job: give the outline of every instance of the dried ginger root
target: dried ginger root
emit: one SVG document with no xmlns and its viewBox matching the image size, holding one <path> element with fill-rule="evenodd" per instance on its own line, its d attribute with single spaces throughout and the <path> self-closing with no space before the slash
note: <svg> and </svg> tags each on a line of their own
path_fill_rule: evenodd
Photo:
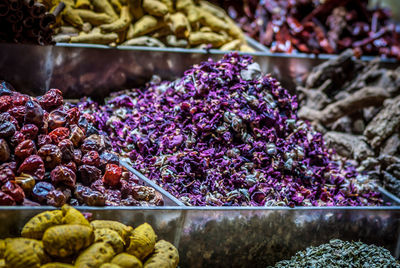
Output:
<svg viewBox="0 0 400 268">
<path fill-rule="evenodd" d="M 143 261 L 146 257 L 150 255 L 154 248 L 157 238 L 157 237 L 152 227 L 148 223 L 144 223 L 133 230 L 132 234 L 130 237 L 130 242 L 128 247 L 126 251 L 130 254 L 135 256 Z"/>
<path fill-rule="evenodd" d="M 130 11 L 133 16 L 134 20 L 137 20 L 144 16 L 144 12 L 141 4 L 142 0 L 128 0 L 128 4 L 130 9 Z"/>
<path fill-rule="evenodd" d="M 81 253 L 76 260 L 75 265 L 75 267 L 80 268 L 89 268 L 100 267 L 102 263 L 106 263 L 108 262 L 114 257 L 115 253 L 112 247 L 112 246 L 107 243 L 102 242 L 98 242 L 93 244 Z"/>
<path fill-rule="evenodd" d="M 39 214 L 30 219 L 24 226 L 21 232 L 21 236 L 23 237 L 35 239 L 42 239 L 44 232 L 50 227 L 63 224 L 63 215 L 62 211 L 58 210 L 51 211 L 46 211 Z"/>
<path fill-rule="evenodd" d="M 80 9 L 91 9 L 91 4 L 89 0 L 76 0 L 75 7 L 75 8 Z"/>
<path fill-rule="evenodd" d="M 163 22 L 159 21 L 154 17 L 149 15 L 145 15 L 135 23 L 133 25 L 133 29 L 131 35 L 127 35 L 127 39 L 140 36 L 145 35 L 157 29 L 161 28 L 164 24 Z"/>
<path fill-rule="evenodd" d="M 232 41 L 231 41 L 225 44 L 220 47 L 220 50 L 227 51 L 232 50 L 236 50 L 240 49 L 240 45 L 242 44 L 242 41 L 237 39 Z"/>
<path fill-rule="evenodd" d="M 122 268 L 142 268 L 143 264 L 142 263 L 138 258 L 130 254 L 126 253 L 121 253 L 117 255 L 112 259 L 111 263 L 119 265 Z"/>
<path fill-rule="evenodd" d="M 82 20 L 90 23 L 91 25 L 96 26 L 104 24 L 112 23 L 114 21 L 110 16 L 105 13 L 97 13 L 90 10 L 80 9 L 76 9 L 75 12 L 79 15 Z"/>
<path fill-rule="evenodd" d="M 127 241 L 132 231 L 132 227 L 128 226 L 116 221 L 106 220 L 95 220 L 91 222 L 91 226 L 95 229 L 93 230 L 102 229 L 110 229 L 115 231 L 121 236 L 124 241 Z"/>
<path fill-rule="evenodd" d="M 63 219 L 63 223 L 66 224 L 81 225 L 90 226 L 90 224 L 88 220 L 84 217 L 82 213 L 81 213 L 77 210 L 71 206 L 67 205 L 63 205 L 61 209 L 64 215 Z"/>
<path fill-rule="evenodd" d="M 84 23 L 82 19 L 74 9 L 68 5 L 67 5 L 62 13 L 62 16 L 63 20 L 64 20 L 72 25 L 72 26 L 80 28 L 83 26 L 83 22 Z"/>
<path fill-rule="evenodd" d="M 210 44 L 214 47 L 219 47 L 226 43 L 226 38 L 222 35 L 211 32 L 192 32 L 189 37 L 189 43 L 192 45 Z"/>
<path fill-rule="evenodd" d="M 111 245 L 113 248 L 116 254 L 120 253 L 124 251 L 125 243 L 121 236 L 115 231 L 107 228 L 102 228 L 104 229 L 96 229 L 94 232 L 95 237 L 94 242 L 105 242 Z"/>
<path fill-rule="evenodd" d="M 130 14 L 129 7 L 127 6 L 123 6 L 121 10 L 121 15 L 119 19 L 109 24 L 104 24 L 100 26 L 100 29 L 104 32 L 120 32 L 125 30 L 129 27 L 131 19 L 132 19 Z"/>
<path fill-rule="evenodd" d="M 117 13 L 120 13 L 122 8 L 122 5 L 120 1 L 118 0 L 109 0 L 112 6 Z"/>
<path fill-rule="evenodd" d="M 26 238 L 13 238 L 11 239 L 6 239 L 6 247 L 4 255 L 5 262 L 8 267 L 18 268 L 22 268 L 33 267 L 31 268 L 40 267 L 44 263 L 48 261 L 48 257 L 45 253 L 43 249 L 43 243 L 37 240 Z"/>
<path fill-rule="evenodd" d="M 150 256 L 144 264 L 144 268 L 152 268 L 167 267 L 176 268 L 179 262 L 179 255 L 178 251 L 175 246 L 174 246 L 170 243 L 164 240 L 161 240 L 156 243 L 154 250 L 154 253 Z"/>
<path fill-rule="evenodd" d="M 117 20 L 118 18 L 118 16 L 111 4 L 110 4 L 108 0 L 91 0 L 94 7 L 94 10 L 101 13 L 104 13 L 110 16 L 112 19 Z"/>
<path fill-rule="evenodd" d="M 43 244 L 47 253 L 52 256 L 64 258 L 73 255 L 77 253 L 81 250 L 89 246 L 93 242 L 94 238 L 94 234 L 92 228 L 87 226 L 81 225 L 61 225 L 52 227 L 46 230 L 43 236 Z"/>
<path fill-rule="evenodd" d="M 160 17 L 161 17 L 165 16 L 168 12 L 168 7 L 163 3 L 157 0 L 143 0 L 143 1 L 142 5 L 144 10 L 149 14 L 153 16 Z"/>
<path fill-rule="evenodd" d="M 170 22 L 170 28 L 173 33 L 178 37 L 188 37 L 190 33 L 190 26 L 189 22 L 187 18 L 183 13 L 179 12 L 178 12 L 174 14 L 173 14 L 168 17 L 168 21 Z"/>
<path fill-rule="evenodd" d="M 100 268 L 121 268 L 119 265 L 110 263 L 105 263 L 101 265 Z"/>
<path fill-rule="evenodd" d="M 94 32 L 87 34 L 82 34 L 78 36 L 75 36 L 71 37 L 71 43 L 85 43 L 102 44 L 107 45 L 111 43 L 116 41 L 118 38 L 118 34 L 114 33 L 103 34 L 101 33 L 92 33 Z"/>
<path fill-rule="evenodd" d="M 55 262 L 51 262 L 53 263 L 48 263 L 40 267 L 43 268 L 73 268 L 74 266 L 70 264 Z"/>
</svg>

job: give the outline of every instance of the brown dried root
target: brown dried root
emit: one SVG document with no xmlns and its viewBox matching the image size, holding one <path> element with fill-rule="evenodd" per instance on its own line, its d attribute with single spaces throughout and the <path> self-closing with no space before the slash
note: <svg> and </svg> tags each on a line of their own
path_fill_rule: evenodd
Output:
<svg viewBox="0 0 400 268">
<path fill-rule="evenodd" d="M 103 13 L 105 13 L 115 20 L 119 19 L 118 18 L 118 16 L 111 4 L 110 4 L 108 0 L 92 0 L 92 3 L 94 7 L 95 11 Z"/>
<path fill-rule="evenodd" d="M 170 15 L 167 20 L 169 23 L 171 31 L 178 37 L 188 37 L 190 33 L 190 25 L 188 20 L 184 14 L 180 12 L 177 12 L 177 13 Z"/>
<path fill-rule="evenodd" d="M 227 42 L 227 38 L 222 35 L 216 33 L 206 32 L 192 32 L 189 37 L 189 43 L 192 45 L 210 44 L 214 47 L 219 47 L 223 45 L 223 44 Z"/>
<path fill-rule="evenodd" d="M 145 15 L 133 25 L 133 29 L 130 37 L 128 34 L 127 39 L 131 39 L 131 38 L 140 36 L 145 35 L 160 28 L 164 25 L 164 22 L 159 21 L 154 17 L 149 15 Z"/>
<path fill-rule="evenodd" d="M 133 38 L 122 43 L 122 45 L 129 46 L 138 46 L 157 47 L 165 47 L 165 45 L 160 41 L 158 39 L 146 36 L 140 36 L 142 37 Z"/>
<path fill-rule="evenodd" d="M 137 20 L 144 16 L 144 12 L 141 4 L 142 0 L 129 0 L 128 3 L 128 5 L 130 9 L 131 14 L 132 14 L 134 19 Z"/>
<path fill-rule="evenodd" d="M 75 7 L 77 9 L 90 9 L 92 8 L 91 4 L 89 0 L 76 0 Z"/>
<path fill-rule="evenodd" d="M 67 5 L 62 13 L 62 16 L 63 20 L 64 20 L 70 24 L 75 27 L 81 28 L 82 27 L 84 22 L 83 21 L 76 11 L 77 10 L 71 9 L 73 8 Z"/>
<path fill-rule="evenodd" d="M 168 8 L 166 5 L 159 1 L 155 0 L 143 0 L 143 4 L 142 5 L 144 10 L 149 14 L 153 16 L 160 17 L 161 17 L 165 16 L 168 12 Z"/>
<path fill-rule="evenodd" d="M 111 43 L 116 41 L 118 38 L 118 34 L 114 33 L 103 34 L 101 33 L 90 33 L 88 34 L 82 34 L 78 36 L 71 37 L 71 43 L 85 43 L 102 44 L 107 45 Z"/>
<path fill-rule="evenodd" d="M 75 12 L 80 16 L 83 21 L 88 22 L 92 25 L 97 26 L 99 25 L 112 23 L 114 21 L 110 16 L 105 13 L 97 13 L 90 10 L 78 9 L 76 9 Z"/>
<path fill-rule="evenodd" d="M 120 32 L 125 30 L 129 27 L 131 20 L 132 19 L 130 14 L 129 7 L 127 6 L 123 6 L 121 10 L 121 15 L 119 19 L 109 24 L 101 25 L 100 28 L 103 32 Z"/>
</svg>

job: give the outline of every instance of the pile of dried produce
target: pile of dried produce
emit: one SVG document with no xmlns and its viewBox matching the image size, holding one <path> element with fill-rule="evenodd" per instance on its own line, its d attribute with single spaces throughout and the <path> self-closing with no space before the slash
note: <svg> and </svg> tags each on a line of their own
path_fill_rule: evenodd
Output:
<svg viewBox="0 0 400 268">
<path fill-rule="evenodd" d="M 289 1 L 273 0 L 268 1 L 248 0 L 241 5 L 236 1 L 223 3 L 224 6 L 232 5 L 229 13 L 239 24 L 246 33 L 268 47 L 274 52 L 289 52 L 320 53 L 337 54 L 348 48 L 355 48 L 358 55 L 384 55 L 388 57 L 396 57 L 400 59 L 400 25 L 395 25 L 391 18 L 389 10 L 378 8 L 371 10 L 367 9 L 368 0 L 329 0 L 325 1 L 319 0 Z"/>
<path fill-rule="evenodd" d="M 278 262 L 275 266 L 276 268 L 293 267 L 400 267 L 400 263 L 393 257 L 387 249 L 373 245 L 368 245 L 361 242 L 348 242 L 337 239 L 333 239 L 329 243 L 321 245 L 317 247 L 309 247 L 303 251 L 299 252 L 289 260 Z"/>
<path fill-rule="evenodd" d="M 95 117 L 97 126 L 109 135 L 115 149 L 130 157 L 134 167 L 188 205 L 237 206 L 268 206 L 273 205 L 296 206 L 327 206 L 342 205 L 346 206 L 377 205 L 381 203 L 380 195 L 374 191 L 374 184 L 357 176 L 354 166 L 342 162 L 326 148 L 321 134 L 315 131 L 297 117 L 297 101 L 270 76 L 262 76 L 258 64 L 253 62 L 252 57 L 229 54 L 217 62 L 210 60 L 194 66 L 185 72 L 183 77 L 173 82 L 153 82 L 143 89 L 136 89 L 115 94 L 101 107 L 90 101 L 83 102 L 78 106 Z"/>
<path fill-rule="evenodd" d="M 0 3 L 0 42 L 25 43 L 37 44 L 42 45 L 51 44 L 53 33 L 52 26 L 56 21 L 56 15 L 60 9 L 54 9 L 54 14 L 46 12 L 46 9 L 44 5 L 33 0 L 2 0 Z"/>
<path fill-rule="evenodd" d="M 251 48 L 247 46 L 244 35 L 240 29 L 224 10 L 205 1 L 199 1 L 195 3 L 191 0 L 179 0 L 175 1 L 169 0 L 132 0 L 128 1 L 120 0 L 90 0 L 75 1 L 70 0 L 64 1 L 67 6 L 62 15 L 62 20 L 57 24 L 55 42 L 90 43 L 113 45 L 119 44 L 131 46 L 174 47 L 197 47 L 207 45 L 224 50 L 232 50 L 251 51 Z M 54 8 L 58 1 L 49 1 L 48 8 Z"/>
<path fill-rule="evenodd" d="M 66 205 L 61 210 L 45 211 L 35 216 L 28 221 L 23 228 L 19 238 L 8 238 L 0 241 L 0 266 L 18 268 L 34 267 L 51 268 L 67 268 L 71 267 L 84 268 L 90 267 L 95 268 L 123 268 L 134 267 L 138 268 L 177 267 L 179 260 L 178 251 L 172 244 L 164 240 L 157 241 L 157 236 L 151 226 L 145 223 L 134 229 L 117 221 L 95 220 L 90 222 L 78 211 Z"/>
<path fill-rule="evenodd" d="M 337 58 L 326 62 L 314 68 L 307 78 L 305 87 L 298 87 L 300 103 L 299 117 L 313 122 L 331 147 L 335 148 L 338 154 L 357 161 L 358 171 L 366 173 L 374 180 L 380 180 L 387 189 L 400 196 L 400 68 L 390 70 L 380 66 L 378 60 L 367 63 L 352 58 L 353 53 L 349 50 L 343 53 Z"/>
<path fill-rule="evenodd" d="M 133 206 L 148 205 L 163 205 L 162 196 L 152 188 L 139 185 L 136 177 L 119 165 L 119 156 L 111 152 L 111 144 L 107 137 L 98 134 L 98 130 L 89 123 L 93 117 L 81 113 L 77 108 L 68 109 L 63 103 L 62 93 L 57 89 L 52 89 L 42 96 L 35 98 L 13 91 L 6 82 L 1 82 L 0 87 L 0 205 L 33 205 L 44 204 L 58 206 L 68 203 L 74 205 L 108 206 L 123 205 Z"/>
</svg>

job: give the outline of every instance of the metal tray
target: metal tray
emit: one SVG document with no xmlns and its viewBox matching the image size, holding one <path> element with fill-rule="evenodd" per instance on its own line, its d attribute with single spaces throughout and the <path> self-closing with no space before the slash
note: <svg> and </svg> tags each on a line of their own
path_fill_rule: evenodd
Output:
<svg viewBox="0 0 400 268">
<path fill-rule="evenodd" d="M 170 207 L 162 208 L 158 207 L 148 208 L 111 208 L 105 209 L 89 207 L 77 207 L 82 211 L 91 212 L 94 219 L 104 219 L 117 220 L 134 227 L 144 222 L 148 222 L 154 227 L 159 239 L 165 239 L 171 242 L 178 248 L 180 255 L 180 267 L 265 267 L 284 259 L 288 259 L 298 251 L 310 246 L 325 243 L 334 238 L 350 241 L 361 241 L 368 244 L 375 244 L 387 248 L 396 257 L 400 257 L 400 242 L 399 238 L 400 218 L 400 207 L 372 208 L 266 208 L 207 208 Z M 50 207 L 22 208 L 18 207 L 0 207 L 0 238 L 18 236 L 22 227 L 30 217 L 45 210 L 54 209 Z"/>
</svg>

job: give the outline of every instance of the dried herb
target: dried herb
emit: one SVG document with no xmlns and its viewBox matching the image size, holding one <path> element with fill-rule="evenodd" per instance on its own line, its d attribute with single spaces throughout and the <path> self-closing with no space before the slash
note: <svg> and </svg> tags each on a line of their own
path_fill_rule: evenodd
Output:
<svg viewBox="0 0 400 268">
<path fill-rule="evenodd" d="M 393 257 L 387 249 L 373 245 L 368 245 L 361 242 L 348 242 L 337 239 L 333 239 L 329 243 L 321 245 L 317 247 L 309 247 L 303 251 L 299 252 L 289 260 L 279 262 L 274 266 L 278 268 L 282 267 L 400 267 L 400 263 Z"/>
<path fill-rule="evenodd" d="M 134 167 L 188 205 L 235 206 L 267 206 L 274 205 L 293 206 L 376 205 L 382 202 L 372 183 L 368 181 L 359 182 L 354 167 L 341 161 L 325 147 L 321 134 L 315 131 L 306 123 L 297 118 L 297 99 L 281 87 L 278 81 L 268 75 L 262 76 L 258 66 L 251 57 L 228 54 L 222 60 L 215 62 L 211 60 L 194 66 L 185 72 L 183 77 L 173 82 L 152 82 L 144 89 L 139 89 L 113 94 L 103 107 L 91 101 L 85 101 L 79 104 L 80 109 L 93 115 L 98 128 L 107 133 L 115 149 L 131 159 Z"/>
</svg>

